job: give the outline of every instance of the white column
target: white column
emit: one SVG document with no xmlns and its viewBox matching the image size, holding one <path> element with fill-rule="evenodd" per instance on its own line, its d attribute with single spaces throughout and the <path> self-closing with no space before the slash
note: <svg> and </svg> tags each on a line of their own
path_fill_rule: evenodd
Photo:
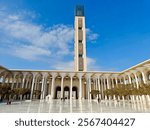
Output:
<svg viewBox="0 0 150 130">
<path fill-rule="evenodd" d="M 45 80 L 45 76 L 43 76 L 42 81 L 41 94 L 40 99 L 43 99 L 44 91 L 44 86 Z"/>
<path fill-rule="evenodd" d="M 72 99 L 72 88 L 73 84 L 72 86 L 73 82 L 73 79 L 74 73 L 69 73 L 70 79 L 70 102 Z"/>
<path fill-rule="evenodd" d="M 39 82 L 39 78 L 40 77 L 36 78 L 36 81 L 35 90 L 38 90 Z"/>
<path fill-rule="evenodd" d="M 60 75 L 62 79 L 61 80 L 61 98 L 64 98 L 64 85 L 63 84 L 65 75 L 67 75 L 65 73 L 61 73 Z"/>
<path fill-rule="evenodd" d="M 100 80 L 101 82 L 100 84 L 101 88 L 100 86 L 101 90 L 100 88 L 101 92 L 101 97 L 103 100 L 104 96 L 104 89 L 103 80 L 100 76 Z"/>
<path fill-rule="evenodd" d="M 34 85 L 35 79 L 37 73 L 33 73 L 33 75 L 32 85 L 31 89 L 30 100 L 32 100 L 33 94 Z"/>
<path fill-rule="evenodd" d="M 98 78 L 96 78 L 96 90 L 99 90 L 98 85 Z"/>
<path fill-rule="evenodd" d="M 95 91 L 96 89 L 96 80 L 97 79 L 93 78 L 93 85 Z"/>
<path fill-rule="evenodd" d="M 99 76 L 97 77 L 98 83 L 98 89 L 100 93 L 100 81 Z"/>
<path fill-rule="evenodd" d="M 55 79 L 57 75 L 57 73 L 53 73 L 50 75 L 52 75 L 52 79 L 51 92 L 51 96 L 53 100 L 54 97 L 54 85 Z"/>
<path fill-rule="evenodd" d="M 116 86 L 118 84 L 118 80 L 117 77 L 115 78 Z"/>
<path fill-rule="evenodd" d="M 64 90 L 63 87 L 64 89 L 63 84 L 64 77 L 62 77 L 61 82 L 61 98 L 65 97 L 64 96 Z"/>
<path fill-rule="evenodd" d="M 91 89 L 91 77 L 89 77 L 89 90 L 88 95 L 89 93 L 89 98 L 91 101 L 91 93 L 90 95 Z"/>
<path fill-rule="evenodd" d="M 44 87 L 43 92 L 43 96 L 42 94 L 43 98 L 44 99 L 46 95 L 47 85 L 47 74 L 45 77 Z"/>
<path fill-rule="evenodd" d="M 130 85 L 131 84 L 132 84 L 131 78 L 129 74 L 128 76 Z"/>
<path fill-rule="evenodd" d="M 107 76 L 107 85 L 108 89 L 110 89 L 109 78 Z"/>
<path fill-rule="evenodd" d="M 150 67 L 146 65 L 147 66 L 142 67 L 138 67 L 137 70 L 141 72 L 143 81 L 145 85 L 147 82 L 147 77 L 145 73 L 145 69 L 144 71 L 145 67 L 148 68 Z"/>
<path fill-rule="evenodd" d="M 70 79 L 70 100 L 72 100 L 72 92 L 73 80 L 74 73 L 69 73 Z"/>
<path fill-rule="evenodd" d="M 70 100 L 72 100 L 72 77 L 70 77 Z"/>
<path fill-rule="evenodd" d="M 144 72 L 142 70 L 141 72 L 143 79 L 144 84 L 146 84 L 146 78 L 144 77 L 146 77 Z"/>
<path fill-rule="evenodd" d="M 99 75 L 97 75 L 97 80 L 96 78 L 97 82 L 97 86 L 99 93 L 101 92 L 102 94 L 100 87 L 100 82 Z M 98 99 L 100 95 L 100 97 L 103 96 L 99 94 L 98 97 Z"/>
<path fill-rule="evenodd" d="M 114 81 L 112 77 L 112 88 L 114 88 Z"/>
<path fill-rule="evenodd" d="M 90 95 L 91 89 L 91 74 L 87 74 L 86 76 L 88 87 L 88 99 L 92 100 L 91 99 L 91 93 Z"/>
<path fill-rule="evenodd" d="M 12 81 L 11 89 L 13 89 L 14 85 L 14 81 L 16 77 L 16 72 L 13 76 Z"/>
<path fill-rule="evenodd" d="M 22 84 L 22 88 L 24 88 L 25 79 L 27 74 L 26 71 L 24 74 L 23 72 L 23 77 Z"/>
<path fill-rule="evenodd" d="M 106 90 L 106 78 L 104 76 L 103 80 L 104 84 L 104 90 Z"/>
<path fill-rule="evenodd" d="M 124 83 L 126 86 L 126 80 L 124 75 L 123 80 L 124 78 Z"/>
<path fill-rule="evenodd" d="M 82 85 L 82 78 L 83 74 L 82 73 L 78 73 L 79 83 L 79 100 L 83 98 L 83 95 L 82 88 L 83 90 Z"/>
<path fill-rule="evenodd" d="M 135 77 L 137 88 L 139 87 L 138 79 L 136 73 L 133 73 Z"/>
</svg>

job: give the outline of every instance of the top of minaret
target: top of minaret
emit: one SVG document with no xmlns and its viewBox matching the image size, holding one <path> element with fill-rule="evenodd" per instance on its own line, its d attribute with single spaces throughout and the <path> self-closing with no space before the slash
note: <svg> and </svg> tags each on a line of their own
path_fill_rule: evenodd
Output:
<svg viewBox="0 0 150 130">
<path fill-rule="evenodd" d="M 84 16 L 84 6 L 82 5 L 76 5 L 75 10 L 75 16 Z"/>
</svg>

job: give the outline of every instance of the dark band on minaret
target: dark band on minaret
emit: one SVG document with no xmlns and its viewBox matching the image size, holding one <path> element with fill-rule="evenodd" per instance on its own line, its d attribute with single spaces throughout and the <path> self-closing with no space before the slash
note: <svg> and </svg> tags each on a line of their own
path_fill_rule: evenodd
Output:
<svg viewBox="0 0 150 130">
<path fill-rule="evenodd" d="M 75 9 L 75 16 L 84 16 L 84 6 L 82 5 L 77 5 Z"/>
</svg>

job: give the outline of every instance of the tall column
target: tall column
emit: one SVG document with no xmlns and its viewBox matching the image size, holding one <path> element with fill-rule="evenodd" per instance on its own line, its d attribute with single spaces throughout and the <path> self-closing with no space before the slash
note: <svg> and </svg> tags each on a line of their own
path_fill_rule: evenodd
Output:
<svg viewBox="0 0 150 130">
<path fill-rule="evenodd" d="M 96 80 L 97 79 L 93 78 L 93 85 L 95 91 L 96 89 Z"/>
<path fill-rule="evenodd" d="M 62 77 L 61 82 L 61 98 L 64 98 L 64 83 L 63 85 L 65 75 L 67 74 L 65 73 L 60 73 L 61 79 Z"/>
<path fill-rule="evenodd" d="M 101 76 L 100 79 L 101 83 L 100 81 L 101 90 L 100 88 L 101 92 L 101 97 L 103 100 L 104 96 L 104 89 L 103 80 Z"/>
<path fill-rule="evenodd" d="M 25 79 L 27 74 L 27 72 L 25 72 L 24 74 L 23 72 L 23 77 L 22 84 L 22 88 L 24 88 Z"/>
<path fill-rule="evenodd" d="M 72 100 L 72 92 L 73 80 L 74 73 L 69 73 L 70 79 L 70 100 Z"/>
<path fill-rule="evenodd" d="M 144 72 L 142 70 L 141 72 L 143 79 L 144 84 L 146 84 L 146 78 L 144 77 L 146 77 Z"/>
<path fill-rule="evenodd" d="M 42 81 L 41 94 L 40 99 L 43 99 L 44 91 L 44 87 L 45 79 L 45 75 L 43 75 L 42 80 Z"/>
<path fill-rule="evenodd" d="M 140 67 L 136 69 L 141 72 L 143 81 L 144 84 L 148 83 L 147 82 L 147 78 L 146 77 L 145 70 L 144 72 L 145 67 Z"/>
<path fill-rule="evenodd" d="M 106 87 L 106 78 L 105 77 L 103 78 L 104 84 L 104 90 L 108 89 Z"/>
<path fill-rule="evenodd" d="M 99 93 L 101 91 L 100 86 L 100 80 L 98 75 L 97 79 L 98 83 L 98 87 Z"/>
<path fill-rule="evenodd" d="M 83 91 L 82 84 L 82 79 L 83 73 L 78 73 L 79 83 L 79 100 L 83 98 L 83 92 L 82 89 Z"/>
<path fill-rule="evenodd" d="M 118 80 L 117 77 L 115 78 L 116 86 L 118 84 Z"/>
<path fill-rule="evenodd" d="M 114 79 L 112 77 L 112 88 L 114 88 Z"/>
<path fill-rule="evenodd" d="M 110 89 L 109 78 L 107 76 L 107 88 Z"/>
<path fill-rule="evenodd" d="M 47 85 L 47 76 L 49 75 L 46 75 L 45 78 L 44 86 L 43 93 L 43 99 L 44 99 L 46 95 Z"/>
<path fill-rule="evenodd" d="M 90 95 L 91 89 L 91 74 L 86 74 L 86 77 L 88 89 L 87 95 L 88 93 L 88 99 L 91 100 L 91 93 Z"/>
<path fill-rule="evenodd" d="M 51 92 L 51 96 L 53 100 L 54 98 L 54 85 L 55 79 L 57 75 L 57 73 L 51 73 L 52 77 Z"/>
<path fill-rule="evenodd" d="M 97 85 L 98 91 L 101 92 L 100 86 L 100 82 L 99 75 L 96 75 Z M 98 97 L 99 97 L 99 96 L 98 95 Z"/>
<path fill-rule="evenodd" d="M 128 75 L 129 80 L 129 84 L 132 84 L 131 78 L 129 73 Z"/>
<path fill-rule="evenodd" d="M 96 78 L 96 90 L 100 90 L 98 88 L 98 78 Z"/>
<path fill-rule="evenodd" d="M 34 85 L 35 81 L 35 76 L 36 78 L 37 73 L 33 73 L 32 85 L 31 89 L 30 100 L 32 100 L 33 94 Z"/>
<path fill-rule="evenodd" d="M 126 85 L 126 81 L 125 76 L 123 76 L 124 82 L 125 86 Z"/>
<path fill-rule="evenodd" d="M 139 88 L 138 78 L 137 77 L 136 72 L 133 72 L 133 74 L 135 78 L 137 88 Z"/>
<path fill-rule="evenodd" d="M 43 76 L 42 81 L 41 94 L 41 99 L 44 99 L 45 98 L 46 90 L 47 85 L 46 87 L 47 81 L 48 73 L 44 73 Z"/>
<path fill-rule="evenodd" d="M 11 88 L 12 90 L 14 86 L 14 81 L 16 77 L 17 74 L 15 72 L 12 79 L 12 83 Z"/>
</svg>

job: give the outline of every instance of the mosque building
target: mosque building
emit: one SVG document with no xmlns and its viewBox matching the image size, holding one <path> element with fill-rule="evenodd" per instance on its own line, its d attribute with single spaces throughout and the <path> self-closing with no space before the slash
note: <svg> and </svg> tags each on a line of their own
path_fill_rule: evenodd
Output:
<svg viewBox="0 0 150 130">
<path fill-rule="evenodd" d="M 15 88 L 26 88 L 30 89 L 30 94 L 28 99 L 45 99 L 47 95 L 50 95 L 51 99 L 58 99 L 62 98 L 73 99 L 93 99 L 92 95 L 90 94 L 91 90 L 98 90 L 101 92 L 100 97 L 102 100 L 107 98 L 103 92 L 107 89 L 114 88 L 118 84 L 134 84 L 134 86 L 138 88 L 140 83 L 148 84 L 150 80 L 150 60 L 145 61 L 134 66 L 128 69 L 124 70 L 120 72 L 87 71 L 86 48 L 86 30 L 85 23 L 84 6 L 76 6 L 75 12 L 74 29 L 74 71 L 60 70 L 26 70 L 12 69 L 8 69 L 0 65 L 0 83 L 9 83 L 12 89 Z M 40 96 L 35 96 L 33 92 L 37 90 L 40 91 Z"/>
</svg>

